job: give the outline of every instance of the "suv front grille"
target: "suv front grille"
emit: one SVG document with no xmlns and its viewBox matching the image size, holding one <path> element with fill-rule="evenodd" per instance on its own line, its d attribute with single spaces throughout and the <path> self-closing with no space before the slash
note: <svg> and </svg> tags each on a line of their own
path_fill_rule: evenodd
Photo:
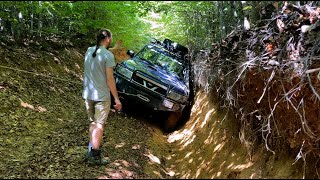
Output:
<svg viewBox="0 0 320 180">
<path fill-rule="evenodd" d="M 134 73 L 132 77 L 132 80 L 144 87 L 150 90 L 158 93 L 162 95 L 166 95 L 167 90 L 168 88 L 164 85 L 154 81 L 144 76 L 139 73 Z"/>
</svg>

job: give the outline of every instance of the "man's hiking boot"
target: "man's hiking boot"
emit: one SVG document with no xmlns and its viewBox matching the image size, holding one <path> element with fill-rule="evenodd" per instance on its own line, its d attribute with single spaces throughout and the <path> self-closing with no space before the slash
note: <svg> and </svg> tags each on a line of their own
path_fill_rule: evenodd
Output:
<svg viewBox="0 0 320 180">
<path fill-rule="evenodd" d="M 109 163 L 110 162 L 109 160 L 102 157 L 101 154 L 101 150 L 99 150 L 91 149 L 90 153 L 88 150 L 85 154 L 85 158 L 88 163 L 92 165 L 105 165 Z"/>
</svg>

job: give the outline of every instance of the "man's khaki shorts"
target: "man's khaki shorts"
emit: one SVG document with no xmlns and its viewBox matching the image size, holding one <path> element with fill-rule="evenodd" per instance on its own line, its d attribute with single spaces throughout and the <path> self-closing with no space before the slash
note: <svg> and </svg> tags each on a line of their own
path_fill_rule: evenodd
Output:
<svg viewBox="0 0 320 180">
<path fill-rule="evenodd" d="M 104 124 L 106 121 L 108 117 L 109 111 L 110 113 L 111 100 L 105 101 L 95 101 L 87 99 L 85 101 L 86 109 L 90 123 L 93 122 Z"/>
</svg>

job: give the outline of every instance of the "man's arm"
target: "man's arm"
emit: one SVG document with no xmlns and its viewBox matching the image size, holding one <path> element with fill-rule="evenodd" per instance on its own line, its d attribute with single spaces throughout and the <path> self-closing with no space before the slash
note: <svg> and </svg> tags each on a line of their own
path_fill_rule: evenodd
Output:
<svg viewBox="0 0 320 180">
<path fill-rule="evenodd" d="M 107 80 L 107 84 L 115 100 L 116 105 L 113 106 L 117 109 L 116 110 L 120 111 L 122 107 L 122 105 L 119 99 L 116 87 L 115 79 L 113 73 L 113 67 L 107 67 L 106 70 Z"/>
</svg>

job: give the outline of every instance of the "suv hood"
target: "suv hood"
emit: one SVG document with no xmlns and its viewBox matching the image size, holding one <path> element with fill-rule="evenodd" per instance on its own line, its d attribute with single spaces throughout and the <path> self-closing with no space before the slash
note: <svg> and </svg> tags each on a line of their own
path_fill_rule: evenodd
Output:
<svg viewBox="0 0 320 180">
<path fill-rule="evenodd" d="M 134 57 L 134 58 L 127 60 L 121 63 L 132 69 L 137 70 L 142 72 L 156 79 L 161 82 L 166 84 L 169 85 L 169 89 L 174 91 L 180 94 L 187 95 L 189 94 L 189 90 L 184 81 L 177 76 L 176 74 L 167 72 L 167 71 L 160 67 L 161 66 L 154 65 L 148 62 L 137 57 Z"/>
</svg>

